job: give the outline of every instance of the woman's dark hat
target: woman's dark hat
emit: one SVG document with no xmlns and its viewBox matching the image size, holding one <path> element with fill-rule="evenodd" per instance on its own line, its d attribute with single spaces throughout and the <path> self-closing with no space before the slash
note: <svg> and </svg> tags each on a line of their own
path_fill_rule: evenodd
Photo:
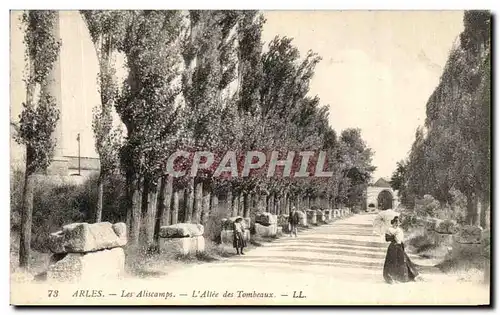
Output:
<svg viewBox="0 0 500 315">
<path fill-rule="evenodd" d="M 399 217 L 397 216 L 396 216 L 389 222 L 392 224 L 393 224 L 397 221 L 399 221 Z"/>
</svg>

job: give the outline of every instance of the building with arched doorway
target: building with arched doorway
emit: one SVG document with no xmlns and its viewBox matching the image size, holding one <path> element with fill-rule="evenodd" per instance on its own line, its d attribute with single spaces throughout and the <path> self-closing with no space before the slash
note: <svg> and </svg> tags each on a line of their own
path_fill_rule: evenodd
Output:
<svg viewBox="0 0 500 315">
<path fill-rule="evenodd" d="M 397 191 L 394 191 L 388 181 L 380 177 L 375 183 L 368 186 L 366 193 L 366 204 L 368 208 L 375 208 L 381 210 L 392 209 L 396 208 L 399 204 L 399 199 L 397 195 Z"/>
</svg>

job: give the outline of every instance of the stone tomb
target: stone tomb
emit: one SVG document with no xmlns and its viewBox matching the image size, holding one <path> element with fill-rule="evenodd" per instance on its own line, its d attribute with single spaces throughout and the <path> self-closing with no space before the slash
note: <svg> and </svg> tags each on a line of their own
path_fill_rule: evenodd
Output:
<svg viewBox="0 0 500 315">
<path fill-rule="evenodd" d="M 434 233 L 433 234 L 435 240 L 435 244 L 440 244 L 446 246 L 450 246 L 453 244 L 454 234 L 458 233 L 459 227 L 456 221 L 452 220 L 435 220 L 431 223 L 430 221 L 429 223 L 432 227 Z"/>
<path fill-rule="evenodd" d="M 339 209 L 334 209 L 333 212 L 333 217 L 335 218 L 339 218 L 341 217 L 341 213 Z"/>
<path fill-rule="evenodd" d="M 451 257 L 477 256 L 482 254 L 482 245 L 481 247 L 482 233 L 483 231 L 481 227 L 475 226 L 466 225 L 461 227 L 458 232 L 453 236 L 453 240 L 451 252 Z"/>
<path fill-rule="evenodd" d="M 317 223 L 317 219 L 316 210 L 310 210 L 310 209 L 306 211 L 307 217 L 307 221 L 309 224 L 316 225 Z"/>
<path fill-rule="evenodd" d="M 327 222 L 333 221 L 332 220 L 332 214 L 333 210 L 329 209 L 326 209 L 322 212 L 324 212 L 325 220 Z"/>
<path fill-rule="evenodd" d="M 321 210 L 315 210 L 316 212 L 317 222 L 318 224 L 322 224 L 326 223 L 326 218 L 324 212 Z"/>
<path fill-rule="evenodd" d="M 159 247 L 161 252 L 173 253 L 179 255 L 189 255 L 204 252 L 205 248 L 205 242 L 203 234 L 204 232 L 204 228 L 202 224 L 181 223 L 160 227 L 159 236 Z"/>
<path fill-rule="evenodd" d="M 256 215 L 255 220 L 255 234 L 262 237 L 273 237 L 277 236 L 278 230 L 278 222 L 277 215 L 272 214 L 267 212 L 263 212 Z"/>
<path fill-rule="evenodd" d="M 123 247 L 127 242 L 127 233 L 125 223 L 120 223 L 112 224 L 108 222 L 101 222 L 92 224 L 86 223 L 75 223 L 63 226 L 61 231 L 53 233 L 49 236 L 48 245 L 53 254 L 51 261 L 46 274 L 47 280 L 66 281 L 102 281 L 105 279 L 113 279 L 121 277 L 124 273 L 125 261 L 125 256 Z"/>
</svg>

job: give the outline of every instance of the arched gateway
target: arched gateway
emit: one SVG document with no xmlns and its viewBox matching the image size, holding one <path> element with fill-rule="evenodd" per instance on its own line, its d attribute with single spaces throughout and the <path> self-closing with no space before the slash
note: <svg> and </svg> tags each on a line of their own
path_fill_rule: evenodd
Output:
<svg viewBox="0 0 500 315">
<path fill-rule="evenodd" d="M 366 194 L 366 204 L 368 208 L 375 208 L 381 210 L 392 209 L 396 208 L 399 204 L 399 199 L 397 196 L 397 192 L 392 189 L 388 181 L 382 178 L 381 178 L 374 183 L 368 186 Z"/>
</svg>

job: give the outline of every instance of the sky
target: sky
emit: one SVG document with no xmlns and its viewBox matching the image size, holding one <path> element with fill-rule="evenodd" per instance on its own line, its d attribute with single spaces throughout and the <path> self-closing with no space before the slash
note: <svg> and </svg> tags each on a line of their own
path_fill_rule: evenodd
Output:
<svg viewBox="0 0 500 315">
<path fill-rule="evenodd" d="M 323 58 L 317 67 L 310 88 L 310 94 L 319 96 L 324 105 L 330 105 L 329 123 L 339 133 L 344 129 L 354 127 L 361 129 L 363 139 L 374 152 L 373 163 L 377 168 L 373 176 L 374 180 L 383 177 L 389 178 L 396 167 L 396 163 L 407 156 L 415 137 L 417 127 L 424 124 L 426 102 L 437 85 L 451 48 L 463 28 L 463 11 L 280 11 L 265 11 L 264 15 L 267 20 L 263 30 L 263 40 L 267 43 L 277 35 L 294 38 L 294 44 L 304 57 L 309 48 L 317 53 Z"/>
</svg>

